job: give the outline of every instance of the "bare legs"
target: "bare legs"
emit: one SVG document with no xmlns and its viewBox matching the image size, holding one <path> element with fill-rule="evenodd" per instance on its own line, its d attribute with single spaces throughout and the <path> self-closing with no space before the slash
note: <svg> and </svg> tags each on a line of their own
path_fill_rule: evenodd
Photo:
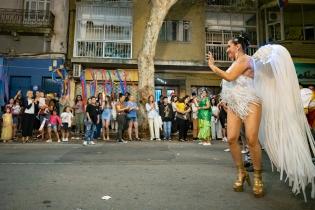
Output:
<svg viewBox="0 0 315 210">
<path fill-rule="evenodd" d="M 246 138 L 248 142 L 249 149 L 252 157 L 254 169 L 259 170 L 261 169 L 261 148 L 258 139 L 258 134 L 260 122 L 261 114 L 261 106 L 253 105 L 251 103 L 250 108 L 251 112 L 244 121 Z M 228 112 L 227 121 L 228 131 L 227 129 L 228 140 L 230 147 L 232 156 L 236 166 L 241 166 L 243 163 L 240 147 L 238 142 L 242 121 L 239 117 L 229 110 Z"/>
<path fill-rule="evenodd" d="M 246 138 L 248 142 L 247 142 L 250 152 L 253 163 L 253 166 L 255 170 L 261 170 L 261 147 L 259 143 L 258 136 L 259 127 L 260 123 L 261 115 L 261 106 L 254 105 L 250 105 L 250 110 L 252 110 L 252 111 L 244 121 Z"/>
<path fill-rule="evenodd" d="M 243 161 L 241 152 L 240 147 L 238 141 L 240 133 L 241 126 L 242 122 L 241 119 L 230 110 L 228 110 L 227 115 L 227 130 L 228 142 L 230 146 L 230 150 L 232 155 L 232 157 L 237 167 L 241 167 L 243 165 Z"/>
<path fill-rule="evenodd" d="M 57 129 L 53 129 L 53 133 L 54 132 L 57 138 L 57 141 L 60 142 L 60 139 L 59 134 Z M 52 137 L 51 132 L 52 130 L 49 126 L 48 128 L 48 132 L 49 140 L 52 140 Z"/>
<path fill-rule="evenodd" d="M 109 128 L 110 120 L 103 120 L 103 140 L 109 140 Z M 106 134 L 106 139 L 105 137 Z"/>
<path fill-rule="evenodd" d="M 129 140 L 132 140 L 132 129 L 134 126 L 135 131 L 135 135 L 137 140 L 139 139 L 138 130 L 138 122 L 136 121 L 131 120 L 130 119 L 129 124 L 128 130 Z"/>
<path fill-rule="evenodd" d="M 261 150 L 260 145 L 258 139 L 258 134 L 261 116 L 261 106 L 250 104 L 249 107 L 251 111 L 245 120 L 243 121 L 245 126 L 245 133 L 252 159 L 253 163 L 254 171 L 254 183 L 253 192 L 256 197 L 261 197 L 264 195 L 263 188 L 261 173 Z M 250 185 L 249 177 L 244 168 L 242 156 L 240 148 L 238 141 L 240 135 L 240 131 L 242 123 L 242 120 L 235 114 L 229 110 L 227 117 L 227 134 L 231 152 L 234 161 L 238 169 L 238 177 L 233 187 L 235 191 L 243 191 L 243 184 L 246 180 Z"/>
</svg>

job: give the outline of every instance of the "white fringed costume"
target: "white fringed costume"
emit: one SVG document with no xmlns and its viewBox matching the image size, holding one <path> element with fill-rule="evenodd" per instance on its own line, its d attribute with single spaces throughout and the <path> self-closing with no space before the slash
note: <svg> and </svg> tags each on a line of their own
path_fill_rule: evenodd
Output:
<svg viewBox="0 0 315 210">
<path fill-rule="evenodd" d="M 259 138 L 261 143 L 265 149 L 272 163 L 280 173 L 280 179 L 283 180 L 284 172 L 291 188 L 292 192 L 296 194 L 302 192 L 306 201 L 305 189 L 308 184 L 312 185 L 311 197 L 315 199 L 315 186 L 314 182 L 315 174 L 315 167 L 312 161 L 311 154 L 315 154 L 314 140 L 305 115 L 299 87 L 298 80 L 292 59 L 288 51 L 280 45 L 267 45 L 262 47 L 252 56 L 254 65 L 254 79 L 241 75 L 236 80 L 231 82 L 223 81 L 221 97 L 223 101 L 227 103 L 228 107 L 241 118 L 244 119 L 250 111 L 248 107 L 250 103 L 262 103 L 262 116 L 259 133 Z"/>
<path fill-rule="evenodd" d="M 251 110 L 249 109 L 249 105 L 250 103 L 255 104 L 261 103 L 261 102 L 260 98 L 256 95 L 256 92 L 254 86 L 254 79 L 251 78 L 247 76 L 241 75 L 235 80 L 230 82 L 229 82 L 225 80 L 222 81 L 222 91 L 220 95 L 221 98 L 223 102 L 227 103 L 228 107 L 237 115 L 242 119 L 245 119 Z M 226 71 L 228 72 L 231 70 L 229 69 Z"/>
</svg>

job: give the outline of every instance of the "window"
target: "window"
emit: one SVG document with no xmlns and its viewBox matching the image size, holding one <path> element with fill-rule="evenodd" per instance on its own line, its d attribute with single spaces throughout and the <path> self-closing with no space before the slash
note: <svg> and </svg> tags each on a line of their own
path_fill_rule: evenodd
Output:
<svg viewBox="0 0 315 210">
<path fill-rule="evenodd" d="M 315 33 L 314 26 L 305 26 L 304 29 L 305 36 L 305 40 L 315 40 Z"/>
<path fill-rule="evenodd" d="M 281 40 L 281 24 L 279 23 L 275 23 L 273 24 L 268 24 L 268 42 L 271 42 Z"/>
<path fill-rule="evenodd" d="M 231 62 L 227 55 L 226 50 L 227 42 L 232 38 L 240 34 L 245 32 L 249 36 L 250 44 L 247 52 L 250 56 L 256 51 L 257 47 L 257 22 L 256 13 L 234 13 L 220 12 L 210 11 L 206 13 L 206 40 L 205 55 L 207 55 L 209 51 L 212 53 L 215 59 L 221 62 Z"/>
<path fill-rule="evenodd" d="M 243 14 L 237 13 L 223 13 L 209 12 L 205 15 L 207 16 L 206 23 L 206 42 L 209 44 L 226 44 L 229 39 L 243 32 L 248 34 L 252 45 L 256 45 L 257 41 L 256 14 L 252 13 Z"/>
<path fill-rule="evenodd" d="M 162 94 L 162 89 L 156 89 L 155 92 L 155 100 L 156 102 L 159 101 L 160 97 Z"/>
<path fill-rule="evenodd" d="M 50 0 L 25 0 L 24 2 L 25 16 L 24 14 L 25 20 L 23 21 L 38 19 L 45 19 L 49 13 L 50 7 Z"/>
<path fill-rule="evenodd" d="M 191 40 L 191 25 L 190 21 L 164 21 L 160 31 L 159 38 L 162 41 L 173 41 L 186 42 L 190 42 Z"/>
<path fill-rule="evenodd" d="M 173 94 L 175 94 L 175 89 L 167 89 L 167 97 L 169 97 Z"/>
<path fill-rule="evenodd" d="M 132 58 L 132 18 L 131 5 L 130 1 L 99 1 L 102 3 L 93 4 L 89 4 L 86 2 L 77 3 L 77 14 L 76 21 L 75 40 L 74 57 L 92 57 L 115 58 Z"/>
</svg>

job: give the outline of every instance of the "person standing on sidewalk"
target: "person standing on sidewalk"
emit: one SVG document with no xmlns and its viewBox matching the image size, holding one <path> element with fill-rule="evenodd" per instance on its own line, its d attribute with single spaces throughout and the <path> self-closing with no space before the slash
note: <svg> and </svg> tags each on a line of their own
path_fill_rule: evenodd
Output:
<svg viewBox="0 0 315 210">
<path fill-rule="evenodd" d="M 129 139 L 131 142 L 132 138 L 132 128 L 134 127 L 135 136 L 135 140 L 140 141 L 138 129 L 138 125 L 137 112 L 139 109 L 139 108 L 136 102 L 136 98 L 132 95 L 129 95 L 129 101 L 127 102 L 126 103 L 127 106 L 130 107 L 129 111 L 127 115 L 127 118 L 129 122 L 128 125 L 128 131 Z"/>
<path fill-rule="evenodd" d="M 211 144 L 211 107 L 207 92 L 206 90 L 203 90 L 201 96 L 201 100 L 199 103 L 198 113 L 199 125 L 199 129 L 198 138 L 202 140 L 204 142 L 199 142 L 203 145 L 206 146 L 210 146 Z"/>
<path fill-rule="evenodd" d="M 123 135 L 124 127 L 126 123 L 126 113 L 129 112 L 129 107 L 126 107 L 125 100 L 125 94 L 124 96 L 121 92 L 119 95 L 119 100 L 116 104 L 117 120 L 118 125 L 117 138 L 117 142 L 121 143 L 125 143 L 127 142 L 123 141 Z"/>
<path fill-rule="evenodd" d="M 212 98 L 211 101 L 211 108 L 212 112 L 211 119 L 211 130 L 212 140 L 215 140 L 222 139 L 222 128 L 221 123 L 219 119 L 220 109 L 218 108 L 217 101 L 215 98 Z"/>
<path fill-rule="evenodd" d="M 198 140 L 198 134 L 199 130 L 198 123 L 198 101 L 197 96 L 195 92 L 193 92 L 192 95 L 191 104 L 191 108 L 193 127 L 193 140 Z"/>
<path fill-rule="evenodd" d="M 186 96 L 178 100 L 178 102 L 176 105 L 177 115 L 177 119 L 179 130 L 179 141 L 187 141 L 187 134 L 189 125 L 191 108 L 190 109 L 189 102 L 189 96 L 186 95 Z"/>
<path fill-rule="evenodd" d="M 37 102 L 36 98 L 34 101 L 33 96 L 33 91 L 29 90 L 28 92 L 27 90 L 27 97 L 24 102 L 24 112 L 22 116 L 22 124 L 21 122 L 22 128 L 22 142 L 24 143 L 28 142 L 30 137 L 32 137 L 33 133 L 34 122 L 35 118 L 35 109 L 37 106 Z"/>
<path fill-rule="evenodd" d="M 69 140 L 69 134 L 72 124 L 73 117 L 74 117 L 69 106 L 66 106 L 64 109 L 63 113 L 60 116 L 62 123 L 62 141 L 64 142 L 68 142 Z"/>
<path fill-rule="evenodd" d="M 76 133 L 80 136 L 84 131 L 84 115 L 85 117 L 84 108 L 84 104 L 81 95 L 77 95 L 75 101 L 74 109 L 75 113 L 75 117 Z"/>
<path fill-rule="evenodd" d="M 85 140 L 83 143 L 83 145 L 87 145 L 89 144 L 93 145 L 95 144 L 93 140 L 94 138 L 94 133 L 96 130 L 96 125 L 98 124 L 100 119 L 99 118 L 98 110 L 96 106 L 96 99 L 93 95 L 91 98 L 91 104 L 88 104 L 86 110 L 86 123 L 85 121 L 86 127 Z"/>
<path fill-rule="evenodd" d="M 160 107 L 159 108 L 159 112 L 163 122 L 164 137 L 163 140 L 167 140 L 171 141 L 171 133 L 172 121 L 174 117 L 173 114 L 173 109 L 171 104 L 169 102 L 168 104 L 168 99 L 167 97 L 163 97 L 163 101 Z"/>
<path fill-rule="evenodd" d="M 146 108 L 148 118 L 150 133 L 150 140 L 154 140 L 160 141 L 160 130 L 159 117 L 160 117 L 157 103 L 155 101 L 153 95 L 151 95 L 148 97 L 148 101 L 145 106 Z"/>
</svg>

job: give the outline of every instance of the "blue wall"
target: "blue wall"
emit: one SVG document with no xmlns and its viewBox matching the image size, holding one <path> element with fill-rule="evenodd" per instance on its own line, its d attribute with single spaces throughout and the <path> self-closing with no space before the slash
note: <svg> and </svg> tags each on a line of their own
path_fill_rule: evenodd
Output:
<svg viewBox="0 0 315 210">
<path fill-rule="evenodd" d="M 27 88 L 32 90 L 33 86 L 38 86 L 39 90 L 41 89 L 43 77 L 51 77 L 51 72 L 49 72 L 49 66 L 52 66 L 53 59 L 31 58 L 6 58 L 5 66 L 7 67 L 8 73 L 9 82 L 12 81 L 17 81 L 22 84 L 9 84 L 10 90 L 10 97 L 13 97 L 15 92 L 19 89 L 19 85 L 23 87 L 23 94 L 25 94 Z M 57 66 L 64 63 L 64 59 L 57 59 Z M 19 77 L 29 77 L 24 80 L 22 78 L 16 78 Z M 30 87 L 25 87 L 27 83 Z"/>
</svg>

